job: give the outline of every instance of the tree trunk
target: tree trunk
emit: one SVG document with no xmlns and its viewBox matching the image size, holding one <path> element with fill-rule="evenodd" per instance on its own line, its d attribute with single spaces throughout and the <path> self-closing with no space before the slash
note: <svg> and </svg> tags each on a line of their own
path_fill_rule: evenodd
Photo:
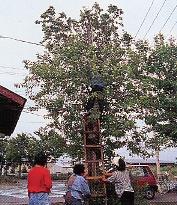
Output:
<svg viewBox="0 0 177 205">
<path fill-rule="evenodd" d="M 158 178 L 161 173 L 160 169 L 160 165 L 159 152 L 160 152 L 158 148 L 156 151 L 156 170 L 157 176 Z"/>
<path fill-rule="evenodd" d="M 22 165 L 22 163 L 20 161 L 19 168 L 19 178 L 21 178 Z"/>
</svg>

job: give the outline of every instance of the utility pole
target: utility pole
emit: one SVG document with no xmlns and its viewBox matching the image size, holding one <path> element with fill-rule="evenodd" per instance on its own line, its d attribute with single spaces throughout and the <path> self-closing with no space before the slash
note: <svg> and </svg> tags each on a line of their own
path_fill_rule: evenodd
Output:
<svg viewBox="0 0 177 205">
<path fill-rule="evenodd" d="M 158 147 L 155 152 L 156 160 L 156 169 L 157 177 L 159 177 L 161 173 L 160 168 L 160 151 Z"/>
</svg>

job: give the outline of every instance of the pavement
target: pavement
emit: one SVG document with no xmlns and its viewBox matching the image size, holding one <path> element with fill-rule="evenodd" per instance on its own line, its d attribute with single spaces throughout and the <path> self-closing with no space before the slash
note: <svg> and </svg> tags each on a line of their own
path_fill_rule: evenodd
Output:
<svg viewBox="0 0 177 205">
<path fill-rule="evenodd" d="M 9 196 L 1 196 L 0 194 L 0 205 L 27 205 L 28 203 L 28 197 L 24 198 L 20 198 Z M 63 197 L 52 197 L 51 199 L 52 205 L 61 205 L 65 202 L 64 201 Z"/>
<path fill-rule="evenodd" d="M 175 192 L 168 192 L 170 193 L 162 194 L 158 193 L 156 194 L 154 199 L 150 201 L 150 205 L 177 205 L 177 193 Z"/>
<path fill-rule="evenodd" d="M 17 184 L 0 184 L 0 205 L 27 205 L 28 203 L 28 196 L 26 184 L 27 184 L 26 180 L 22 181 L 21 181 Z M 59 205 L 63 204 L 64 200 L 62 196 L 64 195 L 65 191 L 65 185 L 63 181 L 55 181 L 54 183 L 53 181 L 53 186 L 52 191 L 49 196 L 53 205 Z"/>
<path fill-rule="evenodd" d="M 177 205 L 177 193 L 175 192 L 170 192 L 172 193 L 163 194 L 157 193 L 154 199 L 149 201 L 149 205 Z M 0 195 L 0 205 L 27 205 L 28 203 L 28 197 L 23 198 L 19 198 L 10 196 L 4 196 Z M 63 197 L 51 197 L 50 200 L 51 198 L 52 205 L 61 205 L 65 202 L 64 201 Z"/>
<path fill-rule="evenodd" d="M 20 185 L 15 187 L 13 186 L 0 186 L 0 205 L 26 205 L 28 204 L 28 200 L 26 187 L 25 183 L 21 183 Z M 155 197 L 154 199 L 149 201 L 149 205 L 177 205 L 177 192 L 171 192 L 164 194 L 156 193 Z M 50 195 L 50 200 L 51 198 L 52 205 L 62 205 L 64 201 L 63 197 L 62 197 L 65 192 L 64 187 L 62 183 L 56 182 L 55 184 L 54 182 L 54 187 L 53 191 Z M 24 188 L 25 186 L 25 190 Z"/>
</svg>

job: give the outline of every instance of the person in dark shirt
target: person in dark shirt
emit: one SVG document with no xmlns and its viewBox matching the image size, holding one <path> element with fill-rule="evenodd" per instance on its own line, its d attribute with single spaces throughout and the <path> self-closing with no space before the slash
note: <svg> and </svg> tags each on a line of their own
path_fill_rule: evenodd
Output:
<svg viewBox="0 0 177 205">
<path fill-rule="evenodd" d="M 34 167 L 29 171 L 28 176 L 28 186 L 27 184 L 29 200 L 29 205 L 50 205 L 49 194 L 52 187 L 52 182 L 49 170 L 45 167 L 47 163 L 47 157 L 44 153 L 40 152 L 35 157 L 34 163 Z"/>
</svg>

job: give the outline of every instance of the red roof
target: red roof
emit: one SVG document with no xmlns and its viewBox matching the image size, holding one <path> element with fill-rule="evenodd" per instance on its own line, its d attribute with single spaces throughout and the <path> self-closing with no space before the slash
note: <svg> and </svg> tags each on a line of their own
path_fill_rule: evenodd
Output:
<svg viewBox="0 0 177 205">
<path fill-rule="evenodd" d="M 26 101 L 26 99 L 19 95 L 15 93 L 0 85 L 0 133 L 2 133 L 6 135 L 6 136 L 10 136 L 13 132 L 15 128 L 17 123 Z"/>
</svg>

